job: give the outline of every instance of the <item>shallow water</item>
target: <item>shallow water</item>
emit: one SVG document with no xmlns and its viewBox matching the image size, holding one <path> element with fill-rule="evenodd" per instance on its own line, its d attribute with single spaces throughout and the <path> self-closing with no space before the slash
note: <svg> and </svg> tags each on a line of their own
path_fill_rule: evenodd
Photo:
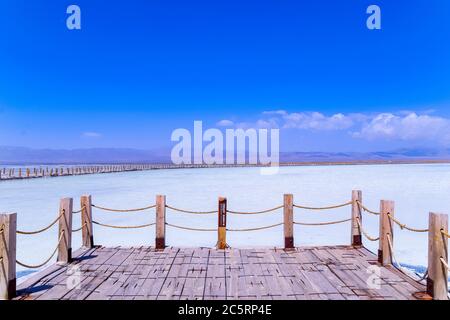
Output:
<svg viewBox="0 0 450 320">
<path fill-rule="evenodd" d="M 270 176 L 260 175 L 259 168 L 225 168 L 158 170 L 11 181 L 0 182 L 0 212 L 18 212 L 18 230 L 33 230 L 46 225 L 58 215 L 59 199 L 63 197 L 74 197 L 74 210 L 79 209 L 79 196 L 90 193 L 94 204 L 115 208 L 129 208 L 146 206 L 153 203 L 156 194 L 166 194 L 168 205 L 193 210 L 216 210 L 218 196 L 227 196 L 229 210 L 244 211 L 257 211 L 282 204 L 284 193 L 294 193 L 294 202 L 301 205 L 322 206 L 350 201 L 351 189 L 362 189 L 364 205 L 378 212 L 380 199 L 395 200 L 396 218 L 409 225 L 420 228 L 427 228 L 429 211 L 450 213 L 450 164 L 416 164 L 411 165 L 367 165 L 282 167 L 278 174 Z M 349 244 L 350 240 L 350 223 L 316 227 L 306 226 L 295 226 L 295 245 Z M 413 233 L 396 228 L 394 238 L 396 258 L 403 263 L 416 266 L 427 266 L 427 234 Z M 36 236 L 18 235 L 17 259 L 34 265 L 46 259 L 55 247 L 57 240 L 57 226 L 44 233 Z M 136 230 L 119 230 L 94 226 L 95 243 L 110 246 L 154 245 L 154 227 Z M 283 230 L 280 226 L 268 230 L 249 232 L 228 232 L 227 238 L 228 245 L 238 247 L 263 246 L 283 246 Z M 167 244 L 173 246 L 215 246 L 216 233 L 187 231 L 167 227 Z M 93 209 L 94 220 L 116 225 L 135 225 L 154 221 L 154 209 L 135 213 L 110 213 Z M 248 228 L 282 222 L 282 209 L 276 212 L 250 216 L 228 215 L 229 228 Z M 338 220 L 350 217 L 350 206 L 327 211 L 310 211 L 295 209 L 295 220 L 309 222 Z M 168 211 L 167 222 L 187 226 L 215 228 L 217 223 L 217 215 L 193 215 Z M 364 228 L 373 236 L 378 236 L 378 217 L 365 214 L 363 221 Z M 80 246 L 82 236 L 78 232 L 73 239 L 73 251 Z M 378 244 L 364 239 L 364 245 L 375 252 Z M 74 218 L 74 228 L 80 227 L 80 218 L 78 214 Z M 24 268 L 18 266 L 19 275 L 23 275 Z"/>
</svg>

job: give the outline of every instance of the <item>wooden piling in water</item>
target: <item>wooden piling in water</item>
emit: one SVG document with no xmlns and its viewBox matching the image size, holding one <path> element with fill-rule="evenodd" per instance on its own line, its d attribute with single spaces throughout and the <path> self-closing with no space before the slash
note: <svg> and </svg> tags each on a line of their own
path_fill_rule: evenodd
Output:
<svg viewBox="0 0 450 320">
<path fill-rule="evenodd" d="M 394 218 L 394 210 L 395 206 L 394 201 L 382 200 L 381 199 L 380 204 L 379 242 L 378 257 L 378 262 L 384 265 L 391 265 L 393 261 L 392 260 L 392 255 L 391 246 L 394 247 L 394 221 L 390 217 Z"/>
<path fill-rule="evenodd" d="M 157 195 L 156 198 L 156 226 L 155 245 L 156 249 L 161 250 L 165 248 L 165 242 L 166 224 L 165 220 L 166 210 L 166 199 L 165 195 Z"/>
<path fill-rule="evenodd" d="M 0 299 L 3 300 L 12 299 L 16 294 L 16 242 L 17 220 L 17 216 L 16 212 L 11 214 L 0 214 Z"/>
<path fill-rule="evenodd" d="M 448 215 L 444 214 L 433 213 L 429 212 L 428 251 L 428 266 L 427 289 L 427 293 L 435 300 L 448 300 L 448 268 L 443 264 L 441 258 L 448 264 L 448 238 L 441 231 L 448 233 Z"/>
<path fill-rule="evenodd" d="M 71 262 L 72 258 L 72 245 L 71 247 L 72 239 L 72 228 L 73 202 L 73 198 L 65 198 L 60 200 L 60 212 L 58 240 L 61 236 L 62 238 L 58 245 L 58 253 L 57 262 L 63 264 Z"/>
<path fill-rule="evenodd" d="M 93 234 L 92 211 L 92 201 L 90 195 L 85 195 L 81 197 L 81 210 L 82 208 L 81 215 L 82 237 L 82 245 L 87 248 L 93 248 L 94 246 Z"/>
<path fill-rule="evenodd" d="M 227 245 L 226 240 L 226 223 L 227 203 L 227 199 L 223 197 L 219 197 L 218 204 L 218 235 L 217 248 L 220 249 L 226 249 Z"/>
<path fill-rule="evenodd" d="M 293 195 L 291 194 L 285 194 L 284 197 L 284 211 L 283 209 L 284 217 L 284 237 L 285 249 L 289 249 L 294 248 L 293 224 Z"/>
<path fill-rule="evenodd" d="M 362 240 L 361 231 L 358 222 L 358 218 L 361 225 L 362 223 L 362 219 L 361 208 L 360 204 L 362 203 L 362 191 L 358 190 L 353 190 L 352 193 L 351 217 L 351 242 L 352 246 L 362 246 Z"/>
</svg>

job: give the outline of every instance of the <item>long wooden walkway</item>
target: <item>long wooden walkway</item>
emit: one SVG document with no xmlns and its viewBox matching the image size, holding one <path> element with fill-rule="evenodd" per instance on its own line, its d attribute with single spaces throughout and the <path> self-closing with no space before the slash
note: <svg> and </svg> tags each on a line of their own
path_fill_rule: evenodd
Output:
<svg viewBox="0 0 450 320">
<path fill-rule="evenodd" d="M 18 286 L 17 299 L 201 299 L 334 299 L 338 300 L 349 299 L 415 299 L 413 294 L 419 291 L 425 291 L 425 287 L 392 267 L 381 267 L 381 278 L 379 288 L 370 288 L 368 279 L 373 274 L 368 271 L 370 267 L 377 264 L 377 257 L 365 248 L 355 248 L 348 246 L 324 246 L 322 247 L 302 247 L 291 250 L 277 249 L 233 249 L 219 250 L 211 248 L 181 248 L 169 247 L 162 251 L 157 251 L 152 247 L 119 247 L 115 248 L 97 247 L 84 252 L 79 251 L 74 254 L 74 261 L 68 266 L 53 265 L 31 277 Z"/>
</svg>

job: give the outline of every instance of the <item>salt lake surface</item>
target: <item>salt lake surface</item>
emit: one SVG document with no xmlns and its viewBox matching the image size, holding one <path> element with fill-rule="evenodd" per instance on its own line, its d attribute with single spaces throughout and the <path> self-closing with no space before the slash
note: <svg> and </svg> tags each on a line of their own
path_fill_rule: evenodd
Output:
<svg viewBox="0 0 450 320">
<path fill-rule="evenodd" d="M 450 213 L 450 164 L 446 164 L 366 165 L 282 167 L 277 175 L 261 175 L 259 168 L 224 168 L 159 170 L 9 181 L 0 181 L 0 212 L 18 212 L 18 230 L 33 230 L 45 226 L 57 216 L 60 197 L 74 197 L 74 211 L 79 209 L 79 197 L 84 194 L 91 194 L 93 203 L 102 206 L 117 208 L 130 208 L 147 206 L 154 203 L 156 194 L 165 194 L 169 205 L 190 210 L 216 210 L 218 196 L 226 196 L 228 200 L 228 209 L 238 211 L 255 211 L 277 206 L 282 204 L 284 193 L 292 193 L 296 204 L 311 206 L 323 206 L 349 201 L 353 189 L 362 189 L 364 205 L 378 212 L 380 199 L 395 200 L 395 216 L 404 223 L 419 228 L 427 228 L 429 211 Z M 295 245 L 350 244 L 350 223 L 316 227 L 295 225 Z M 400 262 L 416 266 L 427 266 L 427 233 L 413 233 L 396 228 L 394 238 L 396 256 Z M 27 263 L 38 264 L 47 258 L 55 247 L 58 238 L 56 226 L 45 233 L 33 236 L 18 235 L 17 258 Z M 122 230 L 94 226 L 94 240 L 97 245 L 114 246 L 154 245 L 154 228 Z M 283 230 L 281 226 L 268 230 L 249 232 L 229 232 L 226 239 L 232 247 L 283 246 Z M 167 227 L 167 245 L 190 247 L 216 245 L 216 232 L 199 232 L 179 230 Z M 123 225 L 137 225 L 154 221 L 154 209 L 132 213 L 112 213 L 93 209 L 94 220 L 110 224 Z M 249 228 L 282 222 L 282 209 L 276 212 L 250 216 L 229 215 L 227 223 L 230 228 Z M 306 222 L 329 221 L 350 218 L 350 206 L 327 211 L 295 210 L 295 221 Z M 217 215 L 197 215 L 178 213 L 168 210 L 167 223 L 203 228 L 216 228 Z M 363 218 L 364 228 L 373 236 L 378 236 L 378 217 L 366 213 Z M 73 239 L 73 251 L 81 245 L 81 233 L 76 233 Z M 376 253 L 378 243 L 364 239 L 364 245 Z M 80 216 L 74 215 L 74 228 L 80 227 Z M 18 265 L 18 276 L 25 274 L 24 269 Z"/>
</svg>

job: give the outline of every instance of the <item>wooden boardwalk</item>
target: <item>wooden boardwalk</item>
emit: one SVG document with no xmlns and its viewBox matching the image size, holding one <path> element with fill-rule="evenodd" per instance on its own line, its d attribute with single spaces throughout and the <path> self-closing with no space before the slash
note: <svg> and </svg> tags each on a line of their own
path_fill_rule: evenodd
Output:
<svg viewBox="0 0 450 320">
<path fill-rule="evenodd" d="M 297 299 L 301 300 L 318 299 L 348 300 L 369 299 L 415 299 L 413 294 L 419 291 L 425 291 L 425 287 L 405 275 L 393 267 L 381 267 L 380 288 L 370 289 L 367 281 L 371 274 L 367 268 L 377 264 L 377 257 L 365 248 L 356 248 L 348 246 L 325 246 L 321 247 L 302 247 L 291 250 L 277 249 L 234 249 L 219 250 L 211 248 L 182 248 L 170 247 L 158 252 L 152 247 L 120 247 L 114 248 L 98 247 L 85 251 L 77 251 L 74 260 L 69 266 L 53 265 L 34 275 L 18 286 L 16 299 L 71 299 L 75 300 L 94 299 L 130 300 L 135 299 L 262 299 Z M 80 280 L 78 288 L 76 279 Z"/>
</svg>

